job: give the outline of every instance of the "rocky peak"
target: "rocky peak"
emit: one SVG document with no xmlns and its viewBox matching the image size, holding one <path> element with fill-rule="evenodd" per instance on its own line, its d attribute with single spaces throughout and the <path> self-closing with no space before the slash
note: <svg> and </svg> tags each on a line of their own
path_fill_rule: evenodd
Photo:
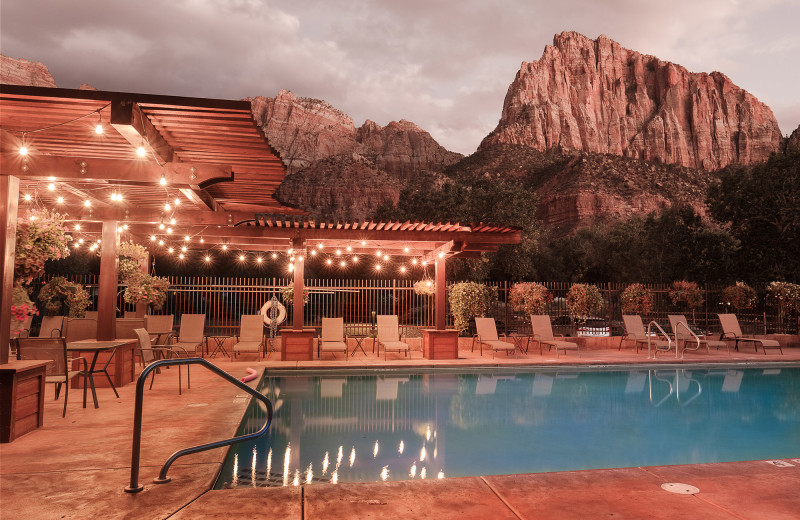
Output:
<svg viewBox="0 0 800 520">
<path fill-rule="evenodd" d="M 25 59 L 17 59 L 0 55 L 0 83 L 7 84 L 30 86 L 47 87 L 56 87 L 55 80 L 45 65 L 39 62 L 30 61 Z"/>
<path fill-rule="evenodd" d="M 799 125 L 786 140 L 785 149 L 786 153 L 800 152 L 800 127 Z"/>
<path fill-rule="evenodd" d="M 495 144 L 520 144 L 543 150 L 555 147 L 611 154 L 714 171 L 732 163 L 747 164 L 761 162 L 780 149 L 781 133 L 771 110 L 749 93 L 733 84 L 723 73 L 691 73 L 682 66 L 626 49 L 602 34 L 596 41 L 575 32 L 564 32 L 554 36 L 553 45 L 547 45 L 539 61 L 523 63 L 505 98 L 501 119 L 496 129 L 481 143 L 481 148 Z"/>
</svg>

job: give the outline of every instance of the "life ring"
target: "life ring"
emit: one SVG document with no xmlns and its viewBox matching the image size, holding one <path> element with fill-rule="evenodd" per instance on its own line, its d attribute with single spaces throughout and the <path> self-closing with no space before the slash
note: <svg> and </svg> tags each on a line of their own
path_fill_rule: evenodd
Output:
<svg viewBox="0 0 800 520">
<path fill-rule="evenodd" d="M 268 312 L 272 305 L 272 300 L 268 300 L 260 309 L 260 313 L 263 317 L 264 324 L 268 326 L 272 325 L 272 320 L 268 317 Z M 275 321 L 277 325 L 281 323 L 286 319 L 286 308 L 280 302 L 276 302 L 277 307 L 278 311 L 278 315 Z"/>
</svg>

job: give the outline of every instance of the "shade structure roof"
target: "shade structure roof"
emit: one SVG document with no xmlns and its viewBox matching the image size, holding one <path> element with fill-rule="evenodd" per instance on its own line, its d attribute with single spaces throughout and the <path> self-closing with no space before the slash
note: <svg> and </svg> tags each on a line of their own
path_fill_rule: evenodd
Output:
<svg viewBox="0 0 800 520">
<path fill-rule="evenodd" d="M 250 102 L 241 101 L 24 86 L 0 85 L 0 173 L 20 178 L 21 211 L 33 204 L 56 209 L 74 225 L 80 223 L 80 235 L 89 239 L 100 234 L 101 221 L 114 220 L 127 227 L 123 239 L 164 242 L 163 249 L 150 250 L 158 255 L 172 245 L 206 249 L 223 246 L 246 251 L 284 251 L 302 242 L 308 246 L 373 251 L 378 246 L 387 254 L 469 256 L 496 249 L 502 243 L 520 243 L 520 230 L 512 228 L 448 223 L 401 222 L 331 222 L 310 220 L 301 210 L 282 206 L 273 195 L 285 176 L 285 166 L 252 116 Z M 19 154 L 24 145 L 28 155 Z"/>
</svg>

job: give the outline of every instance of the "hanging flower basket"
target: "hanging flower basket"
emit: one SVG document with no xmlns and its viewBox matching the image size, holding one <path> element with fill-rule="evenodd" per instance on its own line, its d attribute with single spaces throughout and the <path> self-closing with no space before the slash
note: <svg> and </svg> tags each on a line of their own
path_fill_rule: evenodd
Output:
<svg viewBox="0 0 800 520">
<path fill-rule="evenodd" d="M 136 304 L 143 303 L 152 306 L 153 310 L 160 310 L 166 301 L 168 288 L 170 284 L 167 278 L 153 276 L 138 271 L 127 278 L 127 287 L 124 292 L 123 296 L 125 303 Z"/>
<path fill-rule="evenodd" d="M 669 296 L 674 306 L 679 307 L 684 307 L 690 310 L 694 310 L 700 308 L 704 302 L 702 291 L 695 282 L 691 282 L 684 280 L 673 282 L 672 288 L 669 292 Z"/>
<path fill-rule="evenodd" d="M 292 285 L 280 288 L 280 293 L 281 297 L 286 305 L 289 306 L 293 305 L 294 297 L 294 287 Z M 307 304 L 309 300 L 309 291 L 306 287 L 303 290 L 303 305 Z"/>
<path fill-rule="evenodd" d="M 516 312 L 522 312 L 527 315 L 538 314 L 542 312 L 546 305 L 553 301 L 553 294 L 543 284 L 526 282 L 514 284 L 510 290 L 509 301 Z"/>
<path fill-rule="evenodd" d="M 634 283 L 625 288 L 620 295 L 621 306 L 623 314 L 636 314 L 644 316 L 648 315 L 652 311 L 654 298 L 652 292 L 639 283 Z"/>
<path fill-rule="evenodd" d="M 140 262 L 146 260 L 148 254 L 147 250 L 144 246 L 130 242 L 124 242 L 119 245 L 118 250 L 119 261 L 118 268 L 118 275 L 120 283 L 127 284 L 130 277 L 141 271 L 139 267 Z"/>
<path fill-rule="evenodd" d="M 60 313 L 62 309 L 62 303 L 66 303 L 69 310 L 69 317 L 81 317 L 85 316 L 85 310 L 89 304 L 89 293 L 84 289 L 82 285 L 70 282 L 63 277 L 57 276 L 48 281 L 41 289 L 39 293 L 38 299 L 44 303 L 48 315 L 56 315 Z"/>
<path fill-rule="evenodd" d="M 435 294 L 435 284 L 430 280 L 421 280 L 414 283 L 413 288 L 414 293 L 418 295 L 430 296 Z"/>
<path fill-rule="evenodd" d="M 566 303 L 571 316 L 577 319 L 584 319 L 600 312 L 604 304 L 604 300 L 600 292 L 599 288 L 594 285 L 575 283 L 570 288 L 567 294 Z"/>
<path fill-rule="evenodd" d="M 757 301 L 757 294 L 755 290 L 744 282 L 740 281 L 734 285 L 724 288 L 722 294 L 723 301 L 724 301 L 731 305 L 738 311 L 754 309 Z"/>
<path fill-rule="evenodd" d="M 69 254 L 68 243 L 71 239 L 64 224 L 64 217 L 56 212 L 44 209 L 30 209 L 25 216 L 18 219 L 16 233 L 14 276 L 16 283 L 29 284 L 44 273 L 44 265 L 47 260 L 55 260 L 67 257 Z"/>
</svg>

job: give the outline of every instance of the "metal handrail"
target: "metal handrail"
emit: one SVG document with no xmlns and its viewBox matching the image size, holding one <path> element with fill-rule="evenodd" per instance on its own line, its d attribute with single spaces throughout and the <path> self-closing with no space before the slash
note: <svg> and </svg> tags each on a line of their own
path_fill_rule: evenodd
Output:
<svg viewBox="0 0 800 520">
<path fill-rule="evenodd" d="M 666 339 L 668 343 L 668 347 L 665 349 L 656 347 L 656 351 L 653 355 L 653 359 L 655 359 L 656 355 L 659 350 L 667 352 L 672 349 L 672 340 L 670 337 L 655 320 L 648 323 L 647 331 L 648 345 L 648 359 L 650 359 L 651 347 L 651 325 L 655 325 L 655 326 Z M 676 359 L 678 354 L 676 344 Z"/>
<path fill-rule="evenodd" d="M 204 359 L 200 358 L 161 359 L 148 365 L 141 373 L 137 382 L 134 418 L 130 485 L 123 490 L 128 493 L 136 493 L 145 489 L 138 482 L 141 446 L 141 436 L 143 401 L 143 391 L 146 378 L 154 370 L 163 366 L 199 364 L 204 366 L 221 377 L 260 400 L 265 404 L 267 411 L 267 419 L 263 427 L 257 432 L 228 439 L 209 443 L 180 450 L 172 454 L 162 467 L 159 473 L 159 477 L 152 482 L 157 483 L 165 483 L 171 481 L 167 476 L 167 471 L 174 461 L 182 456 L 221 447 L 256 438 L 264 434 L 270 426 L 273 414 L 272 404 L 267 397 L 251 388 L 221 369 Z"/>
<path fill-rule="evenodd" d="M 701 341 L 699 337 L 695 334 L 687 324 L 682 321 L 678 321 L 673 332 L 675 336 L 676 346 L 676 357 L 677 355 L 677 351 L 679 347 L 678 328 L 683 327 L 693 336 L 697 343 L 696 347 L 695 347 L 690 350 L 698 351 L 701 345 Z M 686 349 L 686 341 L 684 338 L 684 347 L 681 356 L 682 360 L 684 358 Z"/>
</svg>

